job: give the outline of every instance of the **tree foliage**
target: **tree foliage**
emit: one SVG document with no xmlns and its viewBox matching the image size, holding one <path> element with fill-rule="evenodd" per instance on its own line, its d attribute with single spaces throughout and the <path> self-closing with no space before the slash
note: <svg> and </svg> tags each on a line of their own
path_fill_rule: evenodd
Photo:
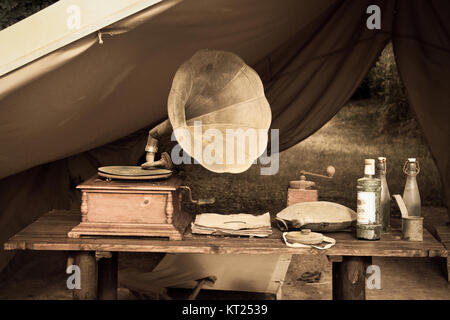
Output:
<svg viewBox="0 0 450 320">
<path fill-rule="evenodd" d="M 407 99 L 406 90 L 400 78 L 395 59 L 392 43 L 389 43 L 352 97 L 352 99 L 359 100 L 368 99 L 372 98 L 378 100 L 378 118 L 376 125 L 378 132 L 386 131 L 392 134 L 406 134 L 414 136 L 419 135 L 419 128 Z"/>
<path fill-rule="evenodd" d="M 390 42 L 383 51 L 375 65 L 368 74 L 368 84 L 372 96 L 379 98 L 382 102 L 380 113 L 381 117 L 384 121 L 381 122 L 380 130 L 385 130 L 389 132 L 402 134 L 417 135 L 419 129 L 407 99 L 406 90 L 400 78 L 395 59 L 394 50 Z"/>
</svg>

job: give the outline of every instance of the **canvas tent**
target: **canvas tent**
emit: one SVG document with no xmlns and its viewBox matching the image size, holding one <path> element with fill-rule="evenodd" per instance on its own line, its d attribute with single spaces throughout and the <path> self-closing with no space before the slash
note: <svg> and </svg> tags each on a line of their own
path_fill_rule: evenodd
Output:
<svg viewBox="0 0 450 320">
<path fill-rule="evenodd" d="M 211 0 L 115 1 L 63 0 L 0 32 L 0 224 L 0 243 L 51 208 L 67 208 L 76 196 L 74 185 L 93 174 L 99 165 L 136 164 L 144 149 L 147 128 L 167 117 L 167 97 L 176 68 L 199 49 L 209 48 L 230 51 L 239 55 L 261 75 L 272 111 L 272 128 L 280 128 L 280 149 L 286 149 L 312 134 L 335 115 L 356 89 L 387 43 L 392 40 L 401 77 L 406 87 L 410 103 L 424 133 L 444 183 L 446 199 L 450 202 L 450 82 L 447 77 L 450 73 L 450 3 L 446 0 L 319 0 L 309 1 L 287 0 Z M 67 7 L 76 4 L 87 17 L 79 29 L 67 30 Z M 368 6 L 376 4 L 381 8 L 381 29 L 369 30 L 366 25 Z"/>
</svg>

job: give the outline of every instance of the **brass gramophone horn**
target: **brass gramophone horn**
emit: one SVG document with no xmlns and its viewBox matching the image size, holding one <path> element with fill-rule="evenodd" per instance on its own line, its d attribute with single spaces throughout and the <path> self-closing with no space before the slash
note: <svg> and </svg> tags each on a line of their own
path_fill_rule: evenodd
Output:
<svg viewBox="0 0 450 320">
<path fill-rule="evenodd" d="M 204 167 L 214 172 L 225 172 L 238 173 L 247 170 L 251 165 L 264 151 L 267 144 L 267 134 L 271 121 L 271 109 L 265 96 L 262 82 L 257 73 L 251 68 L 238 56 L 230 52 L 210 50 L 200 50 L 179 67 L 174 77 L 168 100 L 168 119 L 151 130 L 146 148 L 147 154 L 143 168 L 150 168 L 156 165 L 155 154 L 158 149 L 158 138 L 173 131 L 175 137 L 182 149 Z"/>
</svg>

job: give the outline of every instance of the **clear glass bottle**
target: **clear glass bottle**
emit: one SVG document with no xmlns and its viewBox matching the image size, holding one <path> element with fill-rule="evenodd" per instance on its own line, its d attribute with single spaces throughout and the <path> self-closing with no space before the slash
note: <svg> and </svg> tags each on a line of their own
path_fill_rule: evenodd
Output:
<svg viewBox="0 0 450 320">
<path fill-rule="evenodd" d="M 403 170 L 407 176 L 404 190 L 403 195 L 403 199 L 408 212 L 408 216 L 421 216 L 421 202 L 419 190 L 417 182 L 416 177 L 420 171 L 419 162 L 414 158 L 409 158 L 405 163 Z"/>
<path fill-rule="evenodd" d="M 377 178 L 379 178 L 381 182 L 380 210 L 382 230 L 382 232 L 388 232 L 390 227 L 390 203 L 391 199 L 389 190 L 386 177 L 386 157 L 378 157 L 377 170 L 378 168 L 377 174 Z"/>
<path fill-rule="evenodd" d="M 381 183 L 380 179 L 374 177 L 375 173 L 375 159 L 365 159 L 364 177 L 357 180 L 357 216 L 356 235 L 358 239 L 371 240 L 376 240 L 380 239 L 381 233 L 380 198 L 381 194 Z"/>
</svg>

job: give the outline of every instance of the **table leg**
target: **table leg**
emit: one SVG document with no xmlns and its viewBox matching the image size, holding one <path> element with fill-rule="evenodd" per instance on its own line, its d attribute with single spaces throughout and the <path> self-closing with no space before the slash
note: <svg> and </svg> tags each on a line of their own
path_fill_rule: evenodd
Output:
<svg viewBox="0 0 450 320">
<path fill-rule="evenodd" d="M 367 266 L 371 264 L 371 257 L 344 256 L 341 262 L 333 262 L 332 266 L 333 280 L 333 285 L 332 287 L 334 300 L 365 300 L 366 270 Z"/>
<path fill-rule="evenodd" d="M 73 299 L 78 300 L 88 300 L 97 298 L 97 264 L 95 254 L 94 252 L 89 252 L 81 251 L 76 254 L 75 260 L 75 264 L 80 268 L 80 280 L 81 288 L 73 290 Z"/>
<path fill-rule="evenodd" d="M 118 252 L 112 252 L 110 258 L 101 258 L 98 262 L 98 299 L 103 300 L 116 300 L 117 298 L 118 269 Z"/>
</svg>

